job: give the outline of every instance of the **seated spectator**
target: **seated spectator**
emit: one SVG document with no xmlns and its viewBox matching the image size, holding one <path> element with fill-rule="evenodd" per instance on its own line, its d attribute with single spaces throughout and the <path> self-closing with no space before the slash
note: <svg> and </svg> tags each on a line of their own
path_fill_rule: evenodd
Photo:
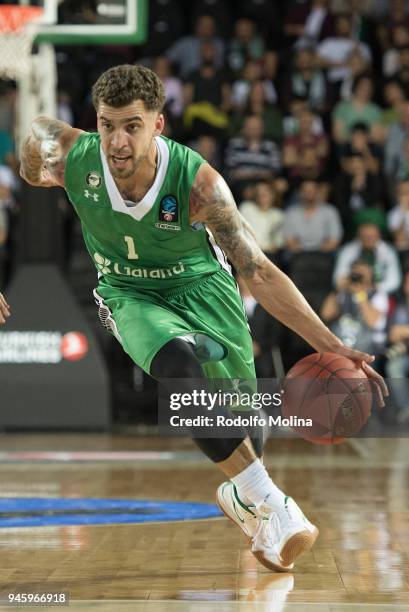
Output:
<svg viewBox="0 0 409 612">
<path fill-rule="evenodd" d="M 383 208 L 383 193 L 382 184 L 377 173 L 369 172 L 364 158 L 362 154 L 353 154 L 348 158 L 344 165 L 344 171 L 340 174 L 336 184 L 334 195 L 337 207 L 340 212 L 344 227 L 348 230 L 353 227 L 353 217 L 356 212 L 366 208 L 376 207 Z"/>
<path fill-rule="evenodd" d="M 404 274 L 403 287 L 403 294 L 398 301 L 390 322 L 389 331 L 389 340 L 391 345 L 387 352 L 387 359 L 385 368 L 388 379 L 388 384 L 392 393 L 393 404 L 395 411 L 395 416 L 397 423 L 403 424 L 409 422 L 409 271 Z"/>
<path fill-rule="evenodd" d="M 263 125 L 263 129 L 265 138 L 271 139 L 281 144 L 283 136 L 283 118 L 279 107 L 270 103 L 266 100 L 265 90 L 263 81 L 255 81 L 252 85 L 249 95 L 247 104 L 244 109 L 234 114 L 231 119 L 230 124 L 230 131 L 233 135 L 241 130 L 246 116 L 253 115 L 258 116 L 262 119 Z"/>
<path fill-rule="evenodd" d="M 348 347 L 373 354 L 381 353 L 385 347 L 387 317 L 389 302 L 387 293 L 375 286 L 373 269 L 366 261 L 357 260 L 351 264 L 351 272 L 345 280 L 342 288 L 329 294 L 322 305 L 320 315 L 324 322 L 328 323 L 331 329 Z"/>
<path fill-rule="evenodd" d="M 199 136 L 197 140 L 190 143 L 190 147 L 197 152 L 214 168 L 219 171 L 221 170 L 221 159 L 220 148 L 217 140 L 214 136 L 204 134 Z"/>
<path fill-rule="evenodd" d="M 247 185 L 255 182 L 261 179 L 272 179 L 280 172 L 281 168 L 280 152 L 276 144 L 272 141 L 264 138 L 263 129 L 263 124 L 261 118 L 257 116 L 250 116 L 245 119 L 240 137 L 231 138 L 228 142 L 225 154 L 225 164 L 229 185 L 236 194 L 240 197 L 241 190 Z"/>
<path fill-rule="evenodd" d="M 397 187 L 397 200 L 396 204 L 388 214 L 388 227 L 393 236 L 395 248 L 399 251 L 409 251 L 409 177 L 399 183 Z"/>
<path fill-rule="evenodd" d="M 395 181 L 401 169 L 401 159 L 404 154 L 405 143 L 409 138 L 409 101 L 405 101 L 400 108 L 400 115 L 399 120 L 393 123 L 390 127 L 386 141 L 384 151 L 384 171 L 392 186 Z"/>
<path fill-rule="evenodd" d="M 327 110 L 329 94 L 327 82 L 324 72 L 315 66 L 315 56 L 312 48 L 307 47 L 297 51 L 294 58 L 294 66 L 290 73 L 284 79 L 282 96 L 284 107 L 288 110 L 291 100 L 295 97 L 302 97 L 307 101 L 311 109 L 319 113 Z"/>
<path fill-rule="evenodd" d="M 352 265 L 357 259 L 361 259 L 365 261 L 374 268 L 376 288 L 389 294 L 398 290 L 401 280 L 401 272 L 399 260 L 396 251 L 393 246 L 381 239 L 381 233 L 379 227 L 374 223 L 364 223 L 359 226 L 356 239 L 345 244 L 339 251 L 334 272 L 334 283 L 338 290 L 344 289 L 348 281 Z"/>
<path fill-rule="evenodd" d="M 352 96 L 352 91 L 354 83 L 359 76 L 366 74 L 368 74 L 368 70 L 370 66 L 366 58 L 359 48 L 355 48 L 350 53 L 347 66 L 348 65 L 349 70 L 348 75 L 343 79 L 340 87 L 339 96 L 342 100 L 350 100 Z"/>
<path fill-rule="evenodd" d="M 406 97 L 409 98 L 409 45 L 399 49 L 399 61 L 400 67 L 398 73 L 399 79 L 405 92 Z"/>
<path fill-rule="evenodd" d="M 353 125 L 357 123 L 363 123 L 367 125 L 370 133 L 371 140 L 375 142 L 383 142 L 384 134 L 381 124 L 382 115 L 380 107 L 372 101 L 373 89 L 372 80 L 370 76 L 366 75 L 361 75 L 356 80 L 352 89 L 352 97 L 350 101 L 343 101 L 338 103 L 333 112 L 333 134 L 335 141 L 339 144 L 345 143 L 350 139 Z"/>
<path fill-rule="evenodd" d="M 254 187 L 254 197 L 253 201 L 245 201 L 241 203 L 239 208 L 242 215 L 252 228 L 255 236 L 260 247 L 270 259 L 274 260 L 278 250 L 282 247 L 283 243 L 282 229 L 284 218 L 284 214 L 279 207 L 280 203 L 280 195 L 273 183 L 266 181 L 258 181 Z"/>
<path fill-rule="evenodd" d="M 216 26 L 214 18 L 209 15 L 201 15 L 196 21 L 194 34 L 185 36 L 176 41 L 168 50 L 166 54 L 169 60 L 179 68 L 180 76 L 185 79 L 191 73 L 200 69 L 201 63 L 201 47 L 204 42 L 210 42 L 215 46 L 216 52 L 215 64 L 217 69 L 223 66 L 225 46 L 224 41 L 220 38 L 216 36 Z"/>
<path fill-rule="evenodd" d="M 382 48 L 385 50 L 389 47 L 389 34 L 402 25 L 407 30 L 409 27 L 409 23 L 408 8 L 406 0 L 390 0 L 387 3 L 387 10 L 380 21 L 377 30 L 377 34 Z"/>
<path fill-rule="evenodd" d="M 370 141 L 369 131 L 368 126 L 364 123 L 357 123 L 352 126 L 350 141 L 339 148 L 341 159 L 341 166 L 344 171 L 348 171 L 348 163 L 350 158 L 357 155 L 362 157 L 366 168 L 367 172 L 374 174 L 378 173 L 380 168 L 382 156 L 382 148 L 378 145 Z"/>
<path fill-rule="evenodd" d="M 317 47 L 317 56 L 321 67 L 327 70 L 328 78 L 330 82 L 336 84 L 340 87 L 344 79 L 350 76 L 351 70 L 349 65 L 351 53 L 358 49 L 369 65 L 371 61 L 372 57 L 370 49 L 365 43 L 357 42 L 353 37 L 353 23 L 349 14 L 339 14 L 335 20 L 335 35 L 324 39 Z"/>
<path fill-rule="evenodd" d="M 300 190 L 300 203 L 291 206 L 285 211 L 284 232 L 285 248 L 291 253 L 297 253 L 301 251 L 313 251 L 332 252 L 339 246 L 343 232 L 341 222 L 337 211 L 335 207 L 322 201 L 319 185 L 316 181 L 309 180 L 302 183 Z"/>
<path fill-rule="evenodd" d="M 6 165 L 10 167 L 17 175 L 18 172 L 18 164 L 14 148 L 14 143 L 9 131 L 4 130 L 0 130 L 0 165 Z"/>
<path fill-rule="evenodd" d="M 194 72 L 189 76 L 184 88 L 185 106 L 183 121 L 188 133 L 194 136 L 211 132 L 216 135 L 220 135 L 228 126 L 228 112 L 230 108 L 230 86 L 223 71 L 216 68 L 216 48 L 212 42 L 202 43 L 201 53 L 202 57 L 202 64 L 199 70 Z"/>
<path fill-rule="evenodd" d="M 329 151 L 329 145 L 328 140 L 325 134 L 318 134 L 314 133 L 314 116 L 310 109 L 304 109 L 299 117 L 299 132 L 285 138 L 283 149 L 283 164 L 287 171 L 287 175 L 290 181 L 305 176 L 305 169 L 309 168 L 313 169 L 313 174 L 317 176 L 321 175 L 325 167 Z M 306 150 L 315 154 L 313 156 L 306 154 Z"/>
<path fill-rule="evenodd" d="M 382 115 L 382 121 L 385 131 L 385 139 L 387 138 L 390 126 L 399 120 L 401 107 L 406 98 L 402 85 L 398 79 L 391 79 L 383 84 L 383 96 L 385 108 Z"/>
<path fill-rule="evenodd" d="M 303 113 L 309 109 L 308 103 L 304 97 L 296 97 L 291 100 L 289 108 L 289 113 L 285 116 L 283 121 L 284 133 L 285 136 L 291 136 L 299 133 L 300 126 L 300 120 Z M 314 114 L 313 121 L 312 130 L 315 135 L 320 135 L 324 134 L 324 128 L 322 120 L 318 114 Z"/>
<path fill-rule="evenodd" d="M 382 68 L 383 76 L 388 78 L 398 76 L 400 65 L 399 51 L 400 49 L 409 45 L 409 30 L 403 25 L 398 25 L 390 31 L 391 43 L 388 49 L 384 52 L 382 60 Z"/>
<path fill-rule="evenodd" d="M 152 68 L 161 80 L 164 86 L 166 98 L 166 110 L 174 117 L 180 117 L 183 111 L 184 105 L 183 85 L 180 79 L 172 75 L 171 65 L 169 59 L 165 56 L 159 56 L 154 59 Z"/>
<path fill-rule="evenodd" d="M 251 90 L 254 84 L 259 81 L 263 82 L 264 95 L 266 102 L 270 104 L 276 104 L 278 97 L 275 87 L 272 81 L 268 79 L 263 79 L 263 65 L 259 62 L 252 60 L 246 62 L 241 77 L 234 81 L 232 87 L 231 100 L 233 108 L 239 112 L 243 110 L 248 102 Z"/>
<path fill-rule="evenodd" d="M 228 48 L 227 59 L 228 67 L 234 72 L 239 73 L 243 68 L 248 59 L 259 61 L 263 55 L 265 44 L 263 39 L 257 32 L 255 22 L 243 16 L 235 22 L 233 36 L 229 43 Z"/>
</svg>

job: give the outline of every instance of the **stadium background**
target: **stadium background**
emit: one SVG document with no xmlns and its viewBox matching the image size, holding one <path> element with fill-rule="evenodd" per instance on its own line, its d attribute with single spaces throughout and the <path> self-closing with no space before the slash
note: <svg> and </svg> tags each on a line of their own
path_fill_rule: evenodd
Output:
<svg viewBox="0 0 409 612">
<path fill-rule="evenodd" d="M 57 68 L 57 117 L 87 131 L 96 130 L 95 113 L 90 98 L 91 85 L 106 68 L 122 63 L 141 63 L 153 68 L 163 80 L 167 94 L 165 135 L 198 150 L 226 179 L 266 254 L 291 276 L 316 311 L 325 316 L 332 307 L 326 300 L 341 275 L 349 277 L 351 262 L 360 256 L 373 268 L 375 284 L 368 292 L 381 314 L 370 340 L 379 357 L 377 367 L 388 374 L 388 334 L 392 323 L 409 324 L 409 310 L 406 305 L 409 235 L 409 6 L 405 0 L 381 0 L 243 1 L 239 3 L 215 0 L 187 2 L 148 1 L 148 30 L 145 44 L 56 46 Z M 83 245 L 80 225 L 62 190 L 43 191 L 25 188 L 19 178 L 15 115 L 18 93 L 14 81 L 0 82 L 0 289 L 8 295 L 23 263 L 55 264 L 101 347 L 109 378 L 113 424 L 154 424 L 157 385 L 133 365 L 114 338 L 103 331 L 91 293 L 96 281 L 96 270 Z M 258 375 L 269 376 L 311 351 L 305 343 L 278 324 L 257 305 L 238 278 L 253 334 Z M 65 0 L 59 4 L 59 23 L 93 23 L 96 7 L 95 1 Z M 65 298 L 57 299 L 41 286 L 35 299 L 46 308 L 57 310 Z M 368 342 L 368 326 L 363 323 L 358 300 L 352 299 L 354 316 L 360 325 L 355 341 Z M 26 234 L 39 237 L 27 247 Z M 398 416 L 391 410 L 385 418 L 393 420 Z M 401 343 L 399 356 L 405 355 L 405 343 Z M 407 375 L 402 363 L 399 375 Z"/>
</svg>

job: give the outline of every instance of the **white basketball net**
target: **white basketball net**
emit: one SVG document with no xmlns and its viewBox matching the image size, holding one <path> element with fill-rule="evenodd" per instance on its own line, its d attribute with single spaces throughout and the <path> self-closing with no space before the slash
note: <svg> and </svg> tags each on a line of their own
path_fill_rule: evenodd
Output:
<svg viewBox="0 0 409 612">
<path fill-rule="evenodd" d="M 31 68 L 31 52 L 34 38 L 37 32 L 36 22 L 41 16 L 42 10 L 36 7 L 0 5 L 0 76 L 3 77 L 17 80 L 29 75 Z"/>
</svg>

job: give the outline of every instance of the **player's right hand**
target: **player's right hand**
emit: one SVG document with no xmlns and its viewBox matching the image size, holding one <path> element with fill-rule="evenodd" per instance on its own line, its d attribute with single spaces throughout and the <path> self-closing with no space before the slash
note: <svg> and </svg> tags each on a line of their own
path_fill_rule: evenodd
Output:
<svg viewBox="0 0 409 612">
<path fill-rule="evenodd" d="M 0 325 L 5 324 L 6 320 L 10 315 L 10 307 L 7 303 L 3 295 L 0 292 Z"/>
</svg>

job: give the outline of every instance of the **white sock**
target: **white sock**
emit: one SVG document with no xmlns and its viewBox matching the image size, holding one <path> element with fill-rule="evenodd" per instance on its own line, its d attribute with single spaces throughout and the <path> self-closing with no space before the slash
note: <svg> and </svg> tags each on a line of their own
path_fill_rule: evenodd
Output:
<svg viewBox="0 0 409 612">
<path fill-rule="evenodd" d="M 285 494 L 274 484 L 261 461 L 257 459 L 231 480 L 237 488 L 237 492 L 241 500 L 247 505 L 253 504 L 257 507 L 264 505 L 272 508 L 281 510 L 284 504 Z"/>
</svg>

